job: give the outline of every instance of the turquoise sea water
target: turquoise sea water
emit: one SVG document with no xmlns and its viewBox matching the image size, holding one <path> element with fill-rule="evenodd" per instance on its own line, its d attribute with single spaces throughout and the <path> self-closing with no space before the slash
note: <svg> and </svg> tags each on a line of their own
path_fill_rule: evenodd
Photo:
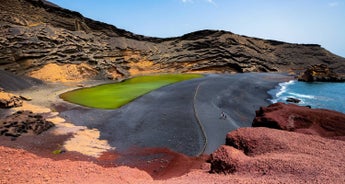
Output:
<svg viewBox="0 0 345 184">
<path fill-rule="evenodd" d="M 274 89 L 267 92 L 272 96 L 271 103 L 282 102 L 286 103 L 286 99 L 289 97 L 300 99 L 302 101 L 297 105 L 309 105 L 313 108 L 318 108 L 329 109 L 345 113 L 345 83 L 339 83 L 317 82 L 309 83 L 292 80 L 292 81 L 281 83 Z"/>
</svg>

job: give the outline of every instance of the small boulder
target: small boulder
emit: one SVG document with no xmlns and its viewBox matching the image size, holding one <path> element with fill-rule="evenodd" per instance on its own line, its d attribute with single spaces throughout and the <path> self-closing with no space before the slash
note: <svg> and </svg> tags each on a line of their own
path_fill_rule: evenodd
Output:
<svg viewBox="0 0 345 184">
<path fill-rule="evenodd" d="M 32 98 L 25 96 L 19 96 L 20 98 L 21 99 L 25 101 L 32 101 Z"/>
<path fill-rule="evenodd" d="M 286 102 L 294 103 L 298 103 L 302 100 L 295 98 L 290 97 L 286 99 Z"/>
<path fill-rule="evenodd" d="M 234 147 L 223 145 L 221 145 L 216 151 L 211 154 L 209 160 L 208 158 L 208 162 L 211 164 L 211 168 L 210 172 L 213 173 L 231 174 L 237 171 L 237 169 L 242 164 L 240 163 L 245 161 L 247 157 L 242 151 L 234 148 Z"/>
</svg>

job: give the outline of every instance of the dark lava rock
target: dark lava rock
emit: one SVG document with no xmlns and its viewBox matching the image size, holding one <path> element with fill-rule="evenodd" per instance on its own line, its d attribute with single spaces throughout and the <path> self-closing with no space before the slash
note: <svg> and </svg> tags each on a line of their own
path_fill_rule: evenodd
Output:
<svg viewBox="0 0 345 184">
<path fill-rule="evenodd" d="M 290 183 L 296 183 L 296 179 L 299 179 L 301 183 L 309 182 L 314 183 L 316 182 L 327 183 L 326 177 L 335 179 L 335 183 L 344 181 L 344 176 L 345 168 L 342 164 L 345 160 L 345 156 L 343 153 L 345 150 L 345 141 L 327 139 L 319 136 L 302 134 L 298 133 L 279 130 L 262 127 L 250 127 L 248 128 L 240 128 L 227 134 L 226 139 L 226 145 L 223 145 L 210 155 L 209 161 L 211 164 L 211 173 L 229 174 L 243 174 L 249 177 L 275 176 L 289 176 L 293 175 L 295 180 Z"/>
<path fill-rule="evenodd" d="M 6 70 L 21 74 L 27 74 L 32 71 L 37 70 L 50 63 L 56 63 L 60 65 L 86 63 L 98 72 L 97 77 L 106 79 L 115 76 L 122 78 L 127 78 L 139 71 L 152 71 L 164 73 L 171 72 L 216 72 L 220 73 L 245 72 L 298 72 L 311 64 L 327 64 L 338 72 L 345 73 L 345 59 L 335 55 L 315 44 L 293 44 L 277 41 L 254 38 L 238 35 L 227 31 L 209 30 L 196 31 L 179 37 L 167 38 L 156 38 L 137 35 L 110 25 L 83 17 L 80 13 L 65 9 L 41 0 L 5 0 L 0 5 L 0 69 Z M 142 66 L 141 62 L 150 63 Z"/>
<path fill-rule="evenodd" d="M 342 76 L 338 74 L 328 67 L 327 65 L 323 64 L 318 64 L 320 65 L 315 65 L 311 66 L 301 75 L 298 78 L 299 81 L 312 82 L 316 81 L 327 82 L 345 82 L 345 76 Z"/>
<path fill-rule="evenodd" d="M 37 135 L 45 131 L 54 126 L 52 122 L 45 120 L 41 115 L 32 113 L 31 111 L 19 111 L 5 118 L 0 120 L 0 135 L 15 137 L 17 137 L 24 133 L 32 134 Z"/>
<path fill-rule="evenodd" d="M 294 103 L 298 103 L 302 100 L 296 98 L 292 98 L 290 97 L 285 100 L 288 102 Z"/>
<path fill-rule="evenodd" d="M 261 107 L 260 110 L 256 111 L 256 116 L 252 124 L 253 127 L 266 127 L 278 129 L 298 132 L 308 134 L 319 135 L 323 137 L 327 137 L 335 139 L 343 139 L 345 135 L 345 114 L 339 112 L 323 109 L 311 109 L 307 107 L 303 107 L 292 104 L 276 103 L 265 107 Z"/>
</svg>

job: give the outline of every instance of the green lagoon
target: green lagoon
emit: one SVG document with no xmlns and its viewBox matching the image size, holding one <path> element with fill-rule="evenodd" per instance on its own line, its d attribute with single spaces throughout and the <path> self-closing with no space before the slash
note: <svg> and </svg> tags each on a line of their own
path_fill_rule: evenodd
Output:
<svg viewBox="0 0 345 184">
<path fill-rule="evenodd" d="M 84 106 L 95 108 L 108 109 L 115 109 L 120 107 L 149 92 L 164 86 L 175 83 L 196 78 L 200 78 L 204 76 L 200 74 L 160 74 L 162 75 L 142 76 L 133 78 L 117 83 L 106 84 L 88 88 L 84 88 L 75 90 L 61 94 L 60 97 L 66 101 Z"/>
</svg>

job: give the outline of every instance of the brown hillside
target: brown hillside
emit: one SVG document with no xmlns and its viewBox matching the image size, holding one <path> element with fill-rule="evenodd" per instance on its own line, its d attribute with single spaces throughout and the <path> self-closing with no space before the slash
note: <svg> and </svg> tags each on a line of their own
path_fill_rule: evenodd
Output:
<svg viewBox="0 0 345 184">
<path fill-rule="evenodd" d="M 81 75 L 81 77 L 104 78 L 126 78 L 133 75 L 160 72 L 221 72 L 225 73 L 236 72 L 290 72 L 302 70 L 307 66 L 314 64 L 327 64 L 338 72 L 345 73 L 345 59 L 335 55 L 324 49 L 320 45 L 310 44 L 293 44 L 277 41 L 254 38 L 239 35 L 224 31 L 204 30 L 191 33 L 179 37 L 162 39 L 142 36 L 120 29 L 114 26 L 83 17 L 80 13 L 64 9 L 46 1 L 38 0 L 8 0 L 0 2 L 0 69 L 8 70 L 20 74 L 30 74 L 34 71 L 42 68 L 49 63 L 54 63 L 60 65 L 72 64 L 80 71 L 85 65 L 78 66 L 82 63 L 91 67 L 92 75 Z M 43 73 L 48 71 L 37 71 Z"/>
</svg>

